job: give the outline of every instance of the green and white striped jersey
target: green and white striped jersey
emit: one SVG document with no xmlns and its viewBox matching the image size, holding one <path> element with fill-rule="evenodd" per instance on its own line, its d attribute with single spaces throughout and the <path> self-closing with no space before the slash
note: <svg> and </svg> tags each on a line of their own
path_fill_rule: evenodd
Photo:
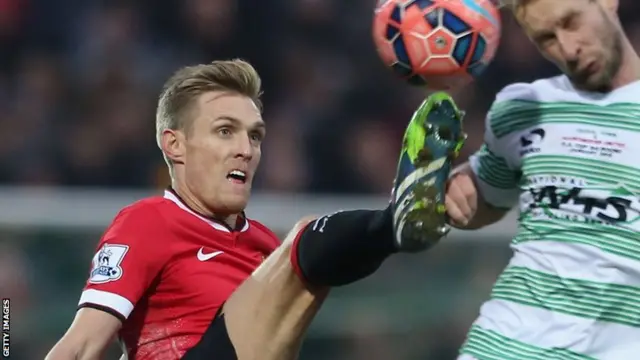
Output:
<svg viewBox="0 0 640 360">
<path fill-rule="evenodd" d="M 469 160 L 478 179 L 480 190 L 487 202 L 498 207 L 510 208 L 519 203 L 520 216 L 517 236 L 512 241 L 513 257 L 493 288 L 491 299 L 484 304 L 461 350 L 461 359 L 537 360 L 570 359 L 640 360 L 640 81 L 606 94 L 595 94 L 576 91 L 564 75 L 531 83 L 510 85 L 499 93 L 488 115 L 484 146 Z"/>
</svg>

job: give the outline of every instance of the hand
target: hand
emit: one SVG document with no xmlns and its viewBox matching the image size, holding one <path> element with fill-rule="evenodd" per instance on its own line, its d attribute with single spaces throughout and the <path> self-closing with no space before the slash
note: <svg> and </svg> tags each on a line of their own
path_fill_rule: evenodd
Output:
<svg viewBox="0 0 640 360">
<path fill-rule="evenodd" d="M 450 224 L 459 227 L 463 227 L 469 224 L 476 214 L 478 203 L 478 195 L 476 187 L 471 177 L 471 175 L 465 172 L 459 172 L 449 179 L 445 200 L 445 204 Z"/>
</svg>

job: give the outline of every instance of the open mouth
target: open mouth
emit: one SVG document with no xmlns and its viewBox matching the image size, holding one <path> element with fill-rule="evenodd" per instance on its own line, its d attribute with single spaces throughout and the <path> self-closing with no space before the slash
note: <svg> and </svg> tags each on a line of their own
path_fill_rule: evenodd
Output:
<svg viewBox="0 0 640 360">
<path fill-rule="evenodd" d="M 584 80 L 586 80 L 598 70 L 598 63 L 594 60 L 588 63 L 584 66 L 576 70 L 576 78 Z"/>
<path fill-rule="evenodd" d="M 244 171 L 238 170 L 233 170 L 227 175 L 227 179 L 231 182 L 240 184 L 244 184 L 245 183 L 247 179 L 247 175 Z"/>
<path fill-rule="evenodd" d="M 592 74 L 596 73 L 598 70 L 598 62 L 594 60 L 590 63 L 588 65 L 585 70 L 585 71 L 591 75 Z"/>
</svg>

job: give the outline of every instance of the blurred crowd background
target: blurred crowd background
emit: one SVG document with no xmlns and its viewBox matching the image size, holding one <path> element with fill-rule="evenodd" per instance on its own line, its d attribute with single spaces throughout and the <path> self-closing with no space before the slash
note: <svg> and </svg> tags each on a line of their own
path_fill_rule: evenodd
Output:
<svg viewBox="0 0 640 360">
<path fill-rule="evenodd" d="M 391 186 L 404 125 L 425 94 L 401 82 L 379 62 L 369 34 L 374 0 L 165 0 L 109 1 L 81 0 L 0 0 L 0 186 L 95 187 L 114 189 L 159 189 L 167 185 L 167 174 L 154 138 L 155 102 L 163 81 L 179 66 L 238 56 L 255 64 L 264 79 L 265 115 L 269 133 L 263 149 L 263 163 L 254 189 L 265 192 L 386 196 Z M 433 253 L 391 260 L 375 277 L 359 285 L 337 291 L 318 321 L 301 359 L 452 359 L 493 280 L 509 258 L 507 233 L 504 238 L 445 243 Z M 100 230 L 35 228 L 0 229 L 0 297 L 12 296 L 14 329 L 12 359 L 40 359 L 70 323 Z M 485 113 L 498 90 L 507 84 L 555 74 L 556 70 L 538 55 L 507 13 L 503 13 L 503 40 L 496 59 L 482 78 L 456 95 L 461 106 L 467 110 L 466 127 L 470 136 L 461 161 L 481 145 Z M 640 45 L 640 2 L 621 0 L 624 25 L 636 45 Z"/>
</svg>

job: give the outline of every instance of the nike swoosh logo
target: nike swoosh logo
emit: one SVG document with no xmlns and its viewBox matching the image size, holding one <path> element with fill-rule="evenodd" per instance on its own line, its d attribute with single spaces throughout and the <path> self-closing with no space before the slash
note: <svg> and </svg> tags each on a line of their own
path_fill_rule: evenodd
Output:
<svg viewBox="0 0 640 360">
<path fill-rule="evenodd" d="M 201 247 L 198 252 L 197 257 L 199 261 L 206 261 L 211 259 L 215 257 L 224 253 L 223 251 L 216 251 L 211 253 L 205 254 L 203 251 L 203 249 L 205 248 Z"/>
</svg>

